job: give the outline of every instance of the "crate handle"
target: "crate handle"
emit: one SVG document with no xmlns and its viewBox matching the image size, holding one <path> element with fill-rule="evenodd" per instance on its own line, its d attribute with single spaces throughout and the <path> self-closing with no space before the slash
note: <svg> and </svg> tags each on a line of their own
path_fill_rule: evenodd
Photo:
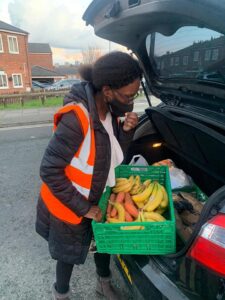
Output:
<svg viewBox="0 0 225 300">
<path fill-rule="evenodd" d="M 145 226 L 139 225 L 133 225 L 129 226 L 122 226 L 121 225 L 120 230 L 126 231 L 124 230 L 128 230 L 129 232 L 129 230 L 136 231 L 144 230 L 145 228 Z"/>
<path fill-rule="evenodd" d="M 143 171 L 147 172 L 150 170 L 146 167 L 133 167 L 132 166 L 131 171 Z"/>
</svg>

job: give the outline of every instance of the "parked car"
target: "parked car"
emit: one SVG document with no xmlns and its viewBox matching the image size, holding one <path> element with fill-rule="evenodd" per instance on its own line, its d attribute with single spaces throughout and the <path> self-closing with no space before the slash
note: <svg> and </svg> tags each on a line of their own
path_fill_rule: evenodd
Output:
<svg viewBox="0 0 225 300">
<path fill-rule="evenodd" d="M 73 84 L 79 83 L 81 81 L 78 79 L 63 79 L 61 80 L 60 80 L 47 87 L 47 90 L 58 90 L 69 89 L 71 88 Z"/>
<path fill-rule="evenodd" d="M 215 71 L 217 72 L 203 72 L 199 73 L 196 77 L 198 79 L 210 81 L 221 83 L 225 84 L 225 76 L 219 72 Z"/>
<path fill-rule="evenodd" d="M 48 89 L 46 88 L 50 85 L 47 83 L 43 83 L 38 81 L 32 80 L 32 90 L 37 91 L 41 91 L 45 89 Z"/>
<path fill-rule="evenodd" d="M 131 146 L 126 157 L 127 164 L 134 155 L 141 154 L 151 164 L 161 160 L 169 158 L 173 160 L 178 168 L 183 169 L 194 181 L 197 185 L 208 197 L 200 216 L 189 239 L 185 241 L 177 234 L 176 239 L 176 252 L 169 255 L 121 255 L 115 256 L 116 262 L 133 294 L 133 299 L 169 299 L 173 300 L 194 299 L 210 300 L 215 299 L 225 299 L 225 133 L 225 85 L 196 79 L 197 73 L 213 64 L 219 67 L 224 58 L 225 40 L 225 25 L 224 21 L 225 9 L 225 2 L 212 0 L 155 0 L 121 0 L 117 1 L 94 0 L 87 9 L 83 17 L 87 24 L 91 24 L 97 36 L 120 44 L 128 48 L 137 56 L 143 69 L 147 83 L 152 95 L 160 99 L 163 103 L 158 106 L 149 106 L 140 120 Z M 172 74 L 181 74 L 178 78 Z"/>
</svg>

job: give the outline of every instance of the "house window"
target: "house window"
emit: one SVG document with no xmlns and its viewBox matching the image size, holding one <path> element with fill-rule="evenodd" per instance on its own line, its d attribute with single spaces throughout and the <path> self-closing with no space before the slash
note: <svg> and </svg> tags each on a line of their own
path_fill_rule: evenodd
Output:
<svg viewBox="0 0 225 300">
<path fill-rule="evenodd" d="M 14 88 L 18 88 L 23 87 L 22 81 L 22 77 L 21 74 L 14 74 L 12 75 L 13 81 L 13 86 Z"/>
<path fill-rule="evenodd" d="M 199 51 L 195 51 L 194 54 L 193 60 L 194 62 L 198 62 L 199 60 Z"/>
<path fill-rule="evenodd" d="M 205 53 L 205 61 L 209 61 L 211 56 L 211 50 L 206 50 Z"/>
<path fill-rule="evenodd" d="M 157 69 L 161 70 L 160 69 L 161 64 L 160 61 L 157 61 Z"/>
<path fill-rule="evenodd" d="M 212 52 L 212 60 L 218 60 L 219 54 L 219 50 L 217 49 L 213 49 Z"/>
<path fill-rule="evenodd" d="M 188 65 L 188 56 L 183 56 L 183 65 Z"/>
<path fill-rule="evenodd" d="M 8 42 L 9 52 L 13 54 L 18 54 L 19 52 L 17 37 L 15 36 L 8 36 Z"/>
<path fill-rule="evenodd" d="M 175 66 L 178 66 L 179 64 L 179 57 L 175 57 Z"/>
<path fill-rule="evenodd" d="M 0 53 L 3 53 L 4 51 L 3 47 L 2 36 L 0 34 Z"/>
<path fill-rule="evenodd" d="M 174 64 L 174 57 L 171 57 L 170 60 L 170 66 L 173 66 Z"/>
<path fill-rule="evenodd" d="M 6 74 L 0 74 L 0 89 L 7 89 L 8 87 L 8 83 Z"/>
</svg>

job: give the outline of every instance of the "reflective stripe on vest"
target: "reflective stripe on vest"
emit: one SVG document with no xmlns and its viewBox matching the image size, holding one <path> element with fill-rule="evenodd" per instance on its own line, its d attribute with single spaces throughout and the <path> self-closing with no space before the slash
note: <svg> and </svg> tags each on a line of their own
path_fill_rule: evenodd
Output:
<svg viewBox="0 0 225 300">
<path fill-rule="evenodd" d="M 68 178 L 76 189 L 88 200 L 90 192 L 92 181 L 94 164 L 95 160 L 95 142 L 94 131 L 91 126 L 91 121 L 87 109 L 80 103 L 78 104 L 70 104 L 65 106 L 56 113 L 54 117 L 54 130 L 56 130 L 58 124 L 63 114 L 68 112 L 73 111 L 80 123 L 81 128 L 83 132 L 83 140 L 78 150 L 74 155 L 69 165 L 65 169 L 65 173 Z M 41 196 L 49 211 L 56 217 L 66 222 L 73 224 L 79 224 L 83 217 L 79 217 L 59 200 L 53 194 L 45 183 L 43 183 L 41 189 Z"/>
</svg>

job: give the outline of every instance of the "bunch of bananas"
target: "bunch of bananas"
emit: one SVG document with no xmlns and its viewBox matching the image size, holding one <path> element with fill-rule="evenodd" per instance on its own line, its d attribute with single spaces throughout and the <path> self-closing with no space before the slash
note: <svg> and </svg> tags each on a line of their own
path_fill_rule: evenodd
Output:
<svg viewBox="0 0 225 300">
<path fill-rule="evenodd" d="M 135 180 L 134 176 L 133 175 L 131 176 L 127 179 L 128 178 L 116 178 L 116 185 L 113 187 L 112 192 L 116 194 L 120 192 L 130 192 L 130 191 L 132 188 L 134 184 Z"/>
<path fill-rule="evenodd" d="M 111 191 L 116 194 L 123 192 L 129 192 L 136 207 L 144 213 L 142 217 L 143 219 L 143 216 L 147 217 L 151 220 L 150 215 L 154 221 L 155 220 L 155 213 L 160 215 L 164 213 L 164 212 L 168 206 L 169 201 L 168 200 L 168 196 L 166 191 L 164 187 L 160 183 L 156 181 L 151 181 L 149 178 L 142 183 L 139 175 L 132 175 L 128 178 L 116 178 L 116 184 Z M 162 220 L 161 219 L 159 215 L 158 220 Z M 154 214 L 149 214 L 153 212 Z"/>
<path fill-rule="evenodd" d="M 135 195 L 131 196 L 136 205 L 140 208 L 145 212 L 149 213 L 150 212 L 155 212 L 159 214 L 161 214 L 165 211 L 167 207 L 169 202 L 167 193 L 164 187 L 156 181 L 154 181 L 149 184 L 142 193 Z"/>
<path fill-rule="evenodd" d="M 138 217 L 133 223 L 136 222 L 159 222 L 167 220 L 157 212 L 148 212 L 140 211 Z M 124 230 L 144 230 L 145 228 L 144 226 L 140 225 L 134 225 L 130 226 L 122 226 L 121 229 Z"/>
<path fill-rule="evenodd" d="M 149 179 L 141 183 L 141 179 L 139 175 L 135 176 L 135 178 L 132 174 L 129 178 L 116 178 L 116 185 L 113 187 L 112 192 L 116 194 L 120 192 L 128 192 L 132 195 L 135 195 L 143 192 L 148 185 L 149 185 L 151 181 Z"/>
</svg>

